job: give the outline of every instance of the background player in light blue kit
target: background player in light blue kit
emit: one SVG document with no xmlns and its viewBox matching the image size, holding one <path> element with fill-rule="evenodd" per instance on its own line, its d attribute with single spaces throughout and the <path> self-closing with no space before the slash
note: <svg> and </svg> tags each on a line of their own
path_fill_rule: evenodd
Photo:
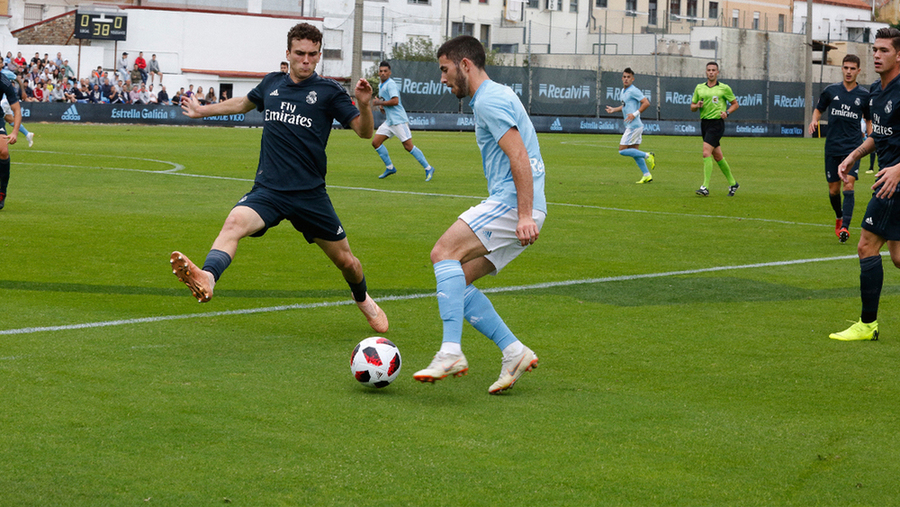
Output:
<svg viewBox="0 0 900 507">
<path fill-rule="evenodd" d="M 470 36 L 461 36 L 444 43 L 438 51 L 441 79 L 458 98 L 471 97 L 469 104 L 474 111 L 476 140 L 482 155 L 483 169 L 490 195 L 486 200 L 463 213 L 438 240 L 431 253 L 436 280 L 438 305 L 443 324 L 442 346 L 428 367 L 415 373 L 414 378 L 422 382 L 434 382 L 450 375 L 461 376 L 468 371 L 468 363 L 461 349 L 463 318 L 480 332 L 494 341 L 503 353 L 502 367 L 499 379 L 488 388 L 489 394 L 498 394 L 512 387 L 522 374 L 537 366 L 539 358 L 512 333 L 485 295 L 471 284 L 483 276 L 496 273 L 537 240 L 546 215 L 546 202 L 544 194 L 544 166 L 534 126 L 517 96 L 510 88 L 490 80 L 484 69 L 485 51 L 480 41 Z"/>
<path fill-rule="evenodd" d="M 653 153 L 648 153 L 638 150 L 642 140 L 643 124 L 639 115 L 651 105 L 649 101 L 641 91 L 634 84 L 634 74 L 631 68 L 626 68 L 622 74 L 623 88 L 621 96 L 622 104 L 616 107 L 606 106 L 606 113 L 614 113 L 622 111 L 626 127 L 619 146 L 619 154 L 634 159 L 642 173 L 642 178 L 635 183 L 641 184 L 652 182 L 652 176 L 650 172 L 655 166 L 655 157 Z"/>
<path fill-rule="evenodd" d="M 401 104 L 399 88 L 391 78 L 391 68 L 388 62 L 382 61 L 379 66 L 379 78 L 381 82 L 377 97 L 373 99 L 373 105 L 381 107 L 387 118 L 377 130 L 373 138 L 372 144 L 385 164 L 386 170 L 378 177 L 382 179 L 397 172 L 390 158 L 387 148 L 383 145 L 384 141 L 393 136 L 397 136 L 405 148 L 425 169 L 426 181 L 430 181 L 433 176 L 434 170 L 428 163 L 422 151 L 413 144 L 407 113 Z"/>
</svg>

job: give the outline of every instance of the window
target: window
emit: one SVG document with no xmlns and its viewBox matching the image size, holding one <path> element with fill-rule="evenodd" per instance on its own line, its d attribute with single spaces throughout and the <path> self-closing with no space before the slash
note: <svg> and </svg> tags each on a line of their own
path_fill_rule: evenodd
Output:
<svg viewBox="0 0 900 507">
<path fill-rule="evenodd" d="M 754 12 L 753 17 L 752 29 L 757 30 L 759 29 L 760 23 L 760 13 L 758 12 Z"/>
<path fill-rule="evenodd" d="M 518 53 L 518 44 L 496 44 L 492 46 L 492 50 L 501 53 Z"/>
<path fill-rule="evenodd" d="M 785 15 L 783 14 L 779 14 L 778 19 L 778 31 L 780 32 L 784 32 L 785 30 Z"/>
<path fill-rule="evenodd" d="M 648 7 L 648 25 L 658 25 L 658 9 L 657 5 L 658 5 L 656 0 L 650 0 Z"/>
<path fill-rule="evenodd" d="M 547 10 L 558 11 L 562 11 L 562 7 L 563 1 L 561 0 L 546 0 L 546 8 Z"/>
<path fill-rule="evenodd" d="M 670 9 L 669 7 L 670 16 L 674 19 L 678 19 L 673 17 L 681 15 L 681 0 L 670 0 Z"/>
<path fill-rule="evenodd" d="M 325 59 L 342 59 L 342 49 L 328 49 L 326 48 L 322 50 L 322 57 Z"/>
<path fill-rule="evenodd" d="M 408 0 L 409 5 L 410 4 L 413 4 L 430 5 L 430 0 Z"/>
<path fill-rule="evenodd" d="M 570 3 L 569 12 L 577 13 L 578 11 L 578 0 L 570 0 Z"/>
<path fill-rule="evenodd" d="M 602 8 L 607 8 L 608 6 L 608 0 L 595 0 L 595 7 Z"/>
<path fill-rule="evenodd" d="M 479 4 L 488 4 L 488 0 L 479 0 Z"/>
<path fill-rule="evenodd" d="M 697 0 L 687 0 L 686 5 L 686 15 L 693 18 L 697 18 L 698 7 Z"/>
<path fill-rule="evenodd" d="M 739 23 L 740 17 L 740 11 L 737 9 L 733 9 L 732 18 L 732 27 L 735 28 L 739 28 L 740 22 Z"/>
<path fill-rule="evenodd" d="M 490 25 L 482 24 L 480 27 L 480 42 L 486 47 L 490 47 Z"/>
<path fill-rule="evenodd" d="M 708 7 L 708 18 L 713 19 L 717 19 L 719 14 L 718 10 L 719 6 L 718 7 L 718 2 L 709 2 Z"/>
<path fill-rule="evenodd" d="M 37 23 L 42 21 L 43 5 L 25 4 L 24 9 L 24 15 L 23 19 L 25 26 Z"/>
<path fill-rule="evenodd" d="M 625 10 L 627 11 L 627 15 L 630 16 L 636 16 L 637 6 L 637 0 L 626 0 L 625 5 Z"/>
<path fill-rule="evenodd" d="M 529 8 L 539 8 L 540 0 L 527 0 L 527 2 L 526 6 Z"/>
<path fill-rule="evenodd" d="M 451 37 L 456 37 L 460 35 L 465 35 L 474 36 L 474 23 L 468 23 L 452 22 L 451 33 L 452 31 Z"/>
<path fill-rule="evenodd" d="M 700 49 L 703 50 L 716 50 L 717 46 L 717 42 L 714 38 L 713 40 L 701 40 L 700 43 Z"/>
</svg>

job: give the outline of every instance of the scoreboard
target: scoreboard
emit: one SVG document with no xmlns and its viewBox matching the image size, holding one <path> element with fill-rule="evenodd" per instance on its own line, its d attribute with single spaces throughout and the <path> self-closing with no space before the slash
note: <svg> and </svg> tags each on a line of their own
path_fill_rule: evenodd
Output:
<svg viewBox="0 0 900 507">
<path fill-rule="evenodd" d="M 77 11 L 75 17 L 74 37 L 80 39 L 89 39 L 122 41 L 126 40 L 127 26 L 127 15 L 123 14 L 119 14 L 98 12 L 85 12 Z"/>
</svg>

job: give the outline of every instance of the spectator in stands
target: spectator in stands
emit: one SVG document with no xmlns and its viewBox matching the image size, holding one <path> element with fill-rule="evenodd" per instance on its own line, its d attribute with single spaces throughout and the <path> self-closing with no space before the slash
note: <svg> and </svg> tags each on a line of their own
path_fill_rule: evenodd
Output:
<svg viewBox="0 0 900 507">
<path fill-rule="evenodd" d="M 4 67 L 8 67 L 11 62 L 12 64 L 13 59 L 11 51 L 8 51 L 4 59 L 3 63 Z"/>
<path fill-rule="evenodd" d="M 42 68 L 45 67 L 51 63 L 48 53 L 45 53 L 44 56 L 41 61 Z"/>
<path fill-rule="evenodd" d="M 143 79 L 141 71 L 137 63 L 135 63 L 130 74 L 130 78 L 133 87 L 139 86 L 139 83 L 143 82 Z"/>
<path fill-rule="evenodd" d="M 206 104 L 206 97 L 203 90 L 203 86 L 199 87 L 198 88 L 195 94 L 195 95 L 202 106 Z"/>
<path fill-rule="evenodd" d="M 158 60 L 156 59 L 157 55 L 156 54 L 152 54 L 150 62 L 149 62 L 147 71 L 150 74 L 151 84 L 155 81 L 155 76 L 159 76 L 160 84 L 162 84 L 163 74 L 161 73 Z"/>
<path fill-rule="evenodd" d="M 228 94 L 225 90 L 221 90 L 221 92 L 219 98 L 219 102 L 223 102 L 229 98 L 228 95 Z"/>
<path fill-rule="evenodd" d="M 130 80 L 127 80 L 123 86 L 120 91 L 120 95 L 123 103 L 127 104 L 131 103 L 131 95 L 132 85 Z"/>
<path fill-rule="evenodd" d="M 62 57 L 61 52 L 58 52 L 54 61 L 54 63 L 58 68 L 62 67 L 64 61 Z"/>
<path fill-rule="evenodd" d="M 104 72 L 104 76 L 101 81 L 100 89 L 104 96 L 105 97 L 109 98 L 111 94 L 113 86 L 111 83 L 109 78 L 106 72 Z"/>
<path fill-rule="evenodd" d="M 123 103 L 123 99 L 118 87 L 112 87 L 110 93 L 108 97 L 109 101 L 112 104 Z"/>
<path fill-rule="evenodd" d="M 135 60 L 135 65 L 138 67 L 141 74 L 141 82 L 144 83 L 148 80 L 147 61 L 142 57 L 143 53 L 140 51 L 138 56 Z"/>
<path fill-rule="evenodd" d="M 104 103 L 108 102 L 108 100 L 103 94 L 98 84 L 94 84 L 90 92 L 88 97 L 88 101 L 95 104 Z"/>
<path fill-rule="evenodd" d="M 161 105 L 171 105 L 168 94 L 164 85 L 161 84 L 159 93 L 157 95 L 157 103 Z"/>
<path fill-rule="evenodd" d="M 57 66 L 55 64 L 53 60 L 51 60 L 45 65 L 44 70 L 46 74 L 48 74 L 55 79 L 58 72 Z"/>
<path fill-rule="evenodd" d="M 67 84 L 65 80 L 59 80 L 52 89 L 49 99 L 50 102 L 62 102 L 67 101 L 65 97 Z"/>
<path fill-rule="evenodd" d="M 75 78 L 76 79 L 74 70 L 68 65 L 68 60 L 64 60 L 62 65 L 60 68 L 60 76 L 67 80 L 70 85 L 75 82 Z"/>
<path fill-rule="evenodd" d="M 194 85 L 190 84 L 188 90 L 182 93 L 183 96 L 189 98 L 194 95 Z"/>
<path fill-rule="evenodd" d="M 17 57 L 12 61 L 20 68 L 24 68 L 27 64 L 27 60 L 23 57 L 21 52 L 17 52 Z"/>
<path fill-rule="evenodd" d="M 125 80 L 129 78 L 130 74 L 128 69 L 129 65 L 128 60 L 128 52 L 123 52 L 121 58 L 117 62 L 116 70 L 118 74 L 118 79 Z"/>
<path fill-rule="evenodd" d="M 146 82 L 142 82 L 140 87 L 139 94 L 139 99 L 141 104 L 150 104 L 150 93 L 147 87 Z"/>
<path fill-rule="evenodd" d="M 39 82 L 34 86 L 33 94 L 34 102 L 44 102 L 44 90 L 43 83 Z"/>
<path fill-rule="evenodd" d="M 207 104 L 213 104 L 217 103 L 217 99 L 214 88 L 210 86 L 207 93 L 205 97 L 205 100 Z"/>
<path fill-rule="evenodd" d="M 181 87 L 177 93 L 172 97 L 172 104 L 178 106 L 181 104 L 182 97 L 184 96 L 185 92 L 184 87 Z"/>
<path fill-rule="evenodd" d="M 280 65 L 280 71 L 283 73 L 288 73 L 289 69 L 289 65 L 288 62 L 282 61 Z"/>
<path fill-rule="evenodd" d="M 137 84 L 133 84 L 130 93 L 130 103 L 135 104 L 141 104 L 141 93 L 140 88 Z"/>
<path fill-rule="evenodd" d="M 147 88 L 147 89 L 149 93 L 148 99 L 148 103 L 153 104 L 157 104 L 158 102 L 157 94 L 154 91 L 154 85 L 151 83 Z"/>
<path fill-rule="evenodd" d="M 42 62 L 38 52 L 36 52 L 34 56 L 31 60 L 31 65 L 36 66 L 39 68 L 42 66 Z"/>
<path fill-rule="evenodd" d="M 96 84 L 97 85 L 101 84 L 101 80 L 103 73 L 102 66 L 98 66 L 97 69 L 93 70 L 89 79 L 91 87 Z"/>
</svg>

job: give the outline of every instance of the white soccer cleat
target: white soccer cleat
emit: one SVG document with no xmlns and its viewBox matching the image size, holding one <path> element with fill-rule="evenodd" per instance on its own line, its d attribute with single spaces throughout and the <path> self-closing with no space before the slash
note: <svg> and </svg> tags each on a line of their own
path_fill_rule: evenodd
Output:
<svg viewBox="0 0 900 507">
<path fill-rule="evenodd" d="M 489 394 L 499 394 L 504 391 L 512 388 L 517 381 L 525 372 L 530 371 L 538 366 L 538 358 L 530 348 L 524 347 L 523 353 L 508 358 L 504 357 L 501 372 L 497 381 L 489 387 Z"/>
<path fill-rule="evenodd" d="M 432 383 L 451 375 L 459 377 L 467 374 L 468 368 L 467 360 L 463 354 L 451 354 L 443 352 L 438 352 L 428 367 L 415 373 L 413 376 L 416 381 Z"/>
<path fill-rule="evenodd" d="M 28 146 L 31 147 L 33 146 L 34 138 L 34 134 L 33 132 L 29 132 L 26 136 L 28 142 Z"/>
</svg>

